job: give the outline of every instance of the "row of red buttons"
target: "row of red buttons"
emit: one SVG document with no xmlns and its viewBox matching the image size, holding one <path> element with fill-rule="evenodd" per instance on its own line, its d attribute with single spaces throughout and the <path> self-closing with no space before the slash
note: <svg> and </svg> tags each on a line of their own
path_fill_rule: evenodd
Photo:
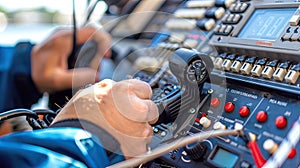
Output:
<svg viewBox="0 0 300 168">
<path fill-rule="evenodd" d="M 249 115 L 250 113 L 250 111 L 248 107 L 246 106 L 242 106 L 239 110 L 239 112 L 240 116 L 245 117 Z M 227 113 L 231 113 L 235 108 L 235 105 L 231 102 L 227 102 L 224 107 L 224 109 Z M 218 98 L 213 98 L 211 101 L 210 105 L 213 107 L 216 107 L 220 105 L 220 102 Z"/>
<path fill-rule="evenodd" d="M 275 123 L 276 127 L 281 129 L 286 127 L 287 123 L 287 121 L 285 117 L 283 116 L 278 116 L 275 121 Z M 259 111 L 256 116 L 257 121 L 260 122 L 264 122 L 267 120 L 268 116 L 267 112 L 263 111 Z M 250 113 L 250 109 L 246 106 L 242 106 L 238 111 L 240 116 L 243 117 L 247 117 Z M 234 111 L 235 107 L 234 103 L 230 102 L 227 102 L 224 106 L 224 110 L 228 113 L 230 113 Z M 220 104 L 220 100 L 217 98 L 213 98 L 210 103 L 211 106 L 214 107 L 218 107 Z"/>
</svg>

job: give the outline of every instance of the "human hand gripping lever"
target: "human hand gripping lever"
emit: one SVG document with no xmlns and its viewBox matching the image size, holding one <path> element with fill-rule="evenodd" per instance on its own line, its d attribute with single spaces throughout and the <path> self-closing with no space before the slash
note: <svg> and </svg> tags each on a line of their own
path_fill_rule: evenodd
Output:
<svg viewBox="0 0 300 168">
<path fill-rule="evenodd" d="M 94 124 L 107 132 L 119 142 L 122 153 L 117 153 L 122 155 L 127 159 L 145 153 L 147 150 L 147 146 L 151 141 L 153 133 L 152 128 L 150 124 L 154 124 L 157 120 L 158 114 L 157 108 L 153 101 L 150 100 L 152 93 L 151 87 L 146 83 L 139 80 L 133 79 L 116 82 L 110 79 L 106 79 L 78 92 L 58 114 L 53 123 L 54 124 L 58 122 L 73 119 L 84 120 Z M 102 147 L 109 151 L 113 151 L 108 141 L 108 145 Z M 82 127 L 85 128 L 84 122 Z"/>
<path fill-rule="evenodd" d="M 210 58 L 206 55 L 200 54 L 190 50 L 184 49 L 179 49 L 172 54 L 169 59 L 169 66 L 171 71 L 176 77 L 179 81 L 181 89 L 181 95 L 180 108 L 176 119 L 173 123 L 170 128 L 170 132 L 172 135 L 171 139 L 166 141 L 156 148 L 152 149 L 148 148 L 148 152 L 131 159 L 109 166 L 111 168 L 128 167 L 132 167 L 137 166 L 146 162 L 154 159 L 162 155 L 178 148 L 194 142 L 203 140 L 212 137 L 230 135 L 238 135 L 242 132 L 235 130 L 226 130 L 210 131 L 198 133 L 189 136 L 185 136 L 187 132 L 190 128 L 197 114 L 197 112 L 203 103 L 208 99 L 209 95 L 202 95 L 201 93 L 204 83 L 208 81 L 210 77 L 208 77 L 212 67 Z M 167 111 L 170 113 L 171 111 Z"/>
</svg>

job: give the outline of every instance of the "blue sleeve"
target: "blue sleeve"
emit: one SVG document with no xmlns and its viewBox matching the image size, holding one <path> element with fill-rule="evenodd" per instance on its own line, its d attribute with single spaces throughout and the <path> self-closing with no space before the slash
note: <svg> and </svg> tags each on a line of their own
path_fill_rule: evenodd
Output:
<svg viewBox="0 0 300 168">
<path fill-rule="evenodd" d="M 2 93 L 0 97 L 0 112 L 16 108 L 30 108 L 33 103 L 35 103 L 40 96 L 40 94 L 31 78 L 31 52 L 33 44 L 26 42 L 19 42 L 16 46 L 12 47 L 0 47 L 0 92 Z"/>
<path fill-rule="evenodd" d="M 111 164 L 102 146 L 102 144 L 98 137 L 93 135 L 90 133 L 81 129 L 75 128 L 47 128 L 49 129 L 38 130 L 30 132 L 22 132 L 13 134 L 0 138 L 0 167 L 20 167 L 24 168 L 29 167 L 91 167 L 100 168 L 105 167 Z"/>
</svg>

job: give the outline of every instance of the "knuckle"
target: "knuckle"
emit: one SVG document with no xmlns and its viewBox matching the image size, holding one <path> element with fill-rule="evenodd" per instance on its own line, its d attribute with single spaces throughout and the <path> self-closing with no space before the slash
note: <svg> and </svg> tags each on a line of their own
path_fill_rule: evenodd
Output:
<svg viewBox="0 0 300 168">
<path fill-rule="evenodd" d="M 130 92 L 134 90 L 135 88 L 134 84 L 130 83 L 129 83 L 127 87 L 128 91 L 130 91 Z"/>
<path fill-rule="evenodd" d="M 150 108 L 149 109 L 149 105 L 146 101 L 146 103 L 141 103 L 141 107 L 140 111 L 144 114 L 147 114 L 148 113 Z"/>
<path fill-rule="evenodd" d="M 146 140 L 153 135 L 153 131 L 151 126 L 149 124 L 145 123 L 143 123 L 140 127 L 139 133 L 140 132 L 137 136 L 137 137 L 141 138 L 142 141 L 145 141 Z"/>
<path fill-rule="evenodd" d="M 114 80 L 109 79 L 105 79 L 101 81 L 96 84 L 96 86 L 101 88 L 108 87 L 112 87 L 113 81 Z"/>
</svg>

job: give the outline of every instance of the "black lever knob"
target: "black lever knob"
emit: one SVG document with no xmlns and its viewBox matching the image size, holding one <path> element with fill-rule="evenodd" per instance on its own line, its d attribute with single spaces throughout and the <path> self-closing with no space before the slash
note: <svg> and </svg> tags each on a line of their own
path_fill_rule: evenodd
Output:
<svg viewBox="0 0 300 168">
<path fill-rule="evenodd" d="M 192 123 L 197 114 L 196 110 L 204 95 L 202 95 L 202 89 L 204 85 L 209 79 L 209 74 L 212 69 L 212 62 L 209 56 L 205 54 L 199 53 L 192 50 L 182 48 L 175 51 L 169 58 L 169 67 L 172 72 L 179 82 L 181 92 L 181 96 L 179 101 L 177 101 L 176 108 L 178 110 L 170 110 L 165 112 L 171 116 L 176 116 L 176 118 L 172 125 L 174 136 L 183 135 L 189 130 Z M 174 109 L 173 107 L 169 109 Z"/>
<path fill-rule="evenodd" d="M 185 85 L 185 87 L 189 86 L 192 84 L 196 84 L 199 86 L 204 84 L 204 83 L 208 78 L 208 76 L 212 69 L 212 62 L 208 56 L 203 54 L 198 53 L 191 50 L 186 49 L 182 48 L 177 50 L 170 56 L 169 61 L 169 65 L 170 69 L 172 72 L 180 82 L 181 86 Z"/>
<path fill-rule="evenodd" d="M 189 144 L 184 147 L 184 149 L 188 156 L 193 160 L 198 160 L 202 158 L 205 154 L 207 150 L 207 147 L 204 142 L 194 142 L 196 143 Z"/>
</svg>

